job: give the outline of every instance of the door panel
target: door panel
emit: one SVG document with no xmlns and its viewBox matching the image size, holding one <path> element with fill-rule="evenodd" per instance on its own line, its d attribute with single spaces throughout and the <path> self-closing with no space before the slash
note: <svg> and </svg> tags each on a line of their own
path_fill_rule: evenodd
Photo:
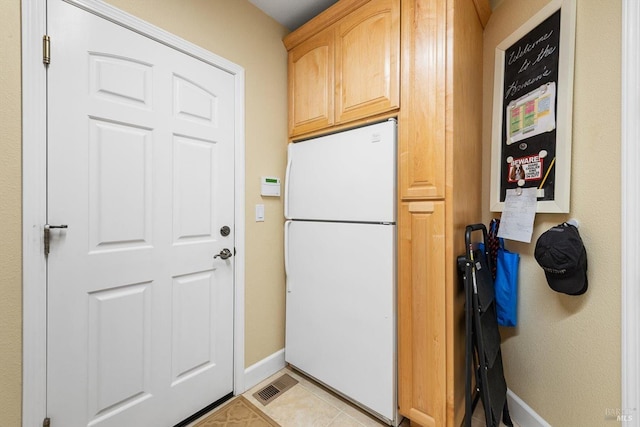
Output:
<svg viewBox="0 0 640 427">
<path fill-rule="evenodd" d="M 173 206 L 173 216 L 174 244 L 182 244 L 205 240 L 214 240 L 213 227 L 215 222 L 213 184 L 210 178 L 217 170 L 216 162 L 218 154 L 216 145 L 212 142 L 176 135 L 173 144 L 174 167 L 173 172 L 173 187 L 174 191 Z"/>
<path fill-rule="evenodd" d="M 344 18 L 337 24 L 335 48 L 336 87 L 335 104 L 335 123 L 342 123 L 392 110 L 399 107 L 400 55 L 400 11 L 399 0 L 372 0 Z"/>
<path fill-rule="evenodd" d="M 151 356 L 150 347 L 151 328 L 150 316 L 151 300 L 150 283 L 142 283 L 119 288 L 90 293 L 89 297 L 88 334 L 90 338 L 88 347 L 89 357 L 89 384 L 88 388 L 90 411 L 98 415 L 107 413 L 109 409 L 127 404 L 135 404 L 149 397 Z M 122 316 L 122 313 L 132 313 L 128 316 Z"/>
<path fill-rule="evenodd" d="M 445 322 L 447 305 L 444 282 L 446 274 L 445 227 L 445 203 L 441 201 L 401 203 L 399 211 L 399 243 L 398 325 L 399 385 L 398 392 L 400 413 L 425 426 L 446 426 L 446 339 Z"/>
<path fill-rule="evenodd" d="M 334 124 L 334 28 L 330 27 L 315 35 L 294 48 L 288 53 L 289 109 L 289 132 L 291 136 L 297 135 L 327 127 Z"/>
<path fill-rule="evenodd" d="M 285 214 L 287 218 L 302 219 L 348 221 L 379 222 L 395 222 L 396 131 L 397 126 L 395 121 L 387 121 L 288 145 L 289 163 L 285 198 L 287 206 Z"/>
<path fill-rule="evenodd" d="M 214 367 L 216 363 L 210 358 L 215 351 L 213 338 L 215 334 L 214 318 L 210 302 L 216 287 L 216 278 L 213 271 L 190 274 L 173 278 L 172 290 L 173 294 L 172 321 L 172 382 L 176 383 L 187 379 L 191 376 Z"/>
<path fill-rule="evenodd" d="M 286 345 L 285 360 L 315 378 L 334 388 L 390 420 L 394 418 L 396 405 L 395 400 L 395 225 L 294 221 L 290 221 L 286 223 L 287 285 L 286 316 Z"/>
<path fill-rule="evenodd" d="M 152 179 L 151 175 L 152 131 L 129 125 L 112 123 L 90 117 L 88 145 L 89 157 L 88 177 L 89 185 L 89 213 L 90 251 L 97 252 L 138 248 L 152 244 L 151 234 L 152 230 L 151 221 L 152 208 L 151 203 Z M 126 205 L 128 209 L 121 209 L 122 204 Z"/>
<path fill-rule="evenodd" d="M 399 114 L 400 131 L 399 146 L 399 184 L 400 196 L 404 200 L 445 199 L 445 165 L 451 161 L 450 154 L 445 152 L 447 137 L 447 125 L 457 130 L 461 121 L 468 124 L 464 117 L 455 124 L 447 124 L 447 117 L 453 117 L 454 112 L 447 103 L 447 91 L 455 91 L 448 80 L 447 73 L 453 71 L 447 69 L 447 49 L 450 45 L 447 38 L 448 24 L 447 12 L 449 3 L 445 0 L 430 0 L 424 1 L 402 0 L 402 89 L 401 100 L 402 108 Z M 463 77 L 456 75 L 456 82 L 463 81 L 455 90 L 456 94 L 463 93 L 461 105 L 471 105 L 471 99 L 466 99 L 466 82 Z M 464 153 L 459 157 L 464 158 L 466 153 L 458 148 L 464 144 L 455 144 L 455 152 Z M 471 138 L 464 134 L 463 141 Z M 468 111 L 474 111 L 472 106 Z M 461 167 L 458 163 L 455 168 Z"/>
<path fill-rule="evenodd" d="M 58 424 L 68 426 L 173 425 L 233 390 L 233 258 L 224 261 L 212 257 L 224 248 L 233 248 L 234 80 L 230 74 L 64 2 L 48 1 L 48 24 L 56 59 L 48 68 L 48 221 L 53 224 L 68 224 L 69 229 L 52 232 L 51 253 L 48 258 L 48 353 L 47 394 L 48 416 Z M 223 238 L 218 231 L 224 225 L 230 226 L 231 234 Z"/>
</svg>

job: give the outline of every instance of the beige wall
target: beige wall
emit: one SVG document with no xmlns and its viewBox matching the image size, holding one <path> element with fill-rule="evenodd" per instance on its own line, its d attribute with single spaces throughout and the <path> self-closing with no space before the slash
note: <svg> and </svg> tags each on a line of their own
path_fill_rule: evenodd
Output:
<svg viewBox="0 0 640 427">
<path fill-rule="evenodd" d="M 22 316 L 21 281 L 21 113 L 20 88 L 21 84 L 20 51 L 20 0 L 5 0 L 0 2 L 0 73 L 0 225 L 0 334 L 0 424 L 10 426 L 18 426 L 20 422 L 21 402 L 21 322 Z"/>
<path fill-rule="evenodd" d="M 278 198 L 260 198 L 259 177 L 264 174 L 283 177 L 286 159 L 287 121 L 286 51 L 281 41 L 288 31 L 245 0 L 137 0 L 107 0 L 112 4 L 236 63 L 245 68 L 246 144 L 246 297 L 245 366 L 249 366 L 284 347 L 284 285 L 282 223 L 282 200 Z M 0 137 L 1 144 L 0 167 L 0 267 L 2 274 L 0 288 L 0 425 L 19 426 L 21 410 L 21 291 L 21 179 L 20 0 L 2 0 L 0 4 Z M 254 217 L 255 203 L 265 203 L 267 221 L 256 224 Z"/>
<path fill-rule="evenodd" d="M 608 0 L 578 0 L 575 61 L 571 198 L 570 215 L 537 214 L 532 244 L 507 243 L 508 248 L 521 253 L 518 328 L 502 328 L 504 361 L 508 386 L 551 425 L 584 427 L 604 425 L 605 409 L 621 407 L 620 356 L 620 300 L 621 296 L 620 257 L 620 120 L 621 2 Z M 554 292 L 548 287 L 543 272 L 532 256 L 537 237 L 552 226 L 572 217 L 578 218 L 581 224 L 580 232 L 588 252 L 589 291 L 583 296 L 569 296 Z M 484 95 L 483 118 L 485 125 L 483 132 L 483 216 L 485 220 L 498 215 L 489 212 L 489 182 L 494 55 L 496 45 L 546 4 L 548 0 L 502 0 L 494 11 L 484 33 Z"/>
</svg>

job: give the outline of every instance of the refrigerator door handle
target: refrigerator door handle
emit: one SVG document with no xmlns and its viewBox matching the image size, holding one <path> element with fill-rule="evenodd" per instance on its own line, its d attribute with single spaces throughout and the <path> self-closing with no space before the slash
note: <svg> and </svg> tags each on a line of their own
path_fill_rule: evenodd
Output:
<svg viewBox="0 0 640 427">
<path fill-rule="evenodd" d="M 286 283 L 287 293 L 291 293 L 290 280 L 288 279 L 289 273 L 289 229 L 291 225 L 292 221 L 286 221 L 284 227 L 284 257 L 285 279 Z"/>
<path fill-rule="evenodd" d="M 292 164 L 292 158 L 291 151 L 292 143 L 289 143 L 288 150 L 288 157 L 285 175 L 284 199 L 284 215 L 286 219 L 291 219 L 289 216 L 289 188 L 290 176 Z"/>
</svg>

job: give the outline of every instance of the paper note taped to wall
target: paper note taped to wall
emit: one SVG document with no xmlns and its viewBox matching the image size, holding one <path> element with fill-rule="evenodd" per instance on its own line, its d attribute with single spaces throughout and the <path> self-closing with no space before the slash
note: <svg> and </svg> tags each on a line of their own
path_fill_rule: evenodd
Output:
<svg viewBox="0 0 640 427">
<path fill-rule="evenodd" d="M 498 236 L 507 239 L 530 243 L 532 238 L 534 222 L 537 204 L 537 188 L 531 186 L 530 188 L 508 189 L 506 193 L 504 208 L 502 212 Z"/>
<path fill-rule="evenodd" d="M 506 129 L 508 137 L 506 143 L 510 145 L 517 142 L 536 135 L 554 130 L 556 126 L 555 117 L 556 85 L 554 81 L 543 85 L 521 97 L 509 103 L 506 112 Z"/>
</svg>

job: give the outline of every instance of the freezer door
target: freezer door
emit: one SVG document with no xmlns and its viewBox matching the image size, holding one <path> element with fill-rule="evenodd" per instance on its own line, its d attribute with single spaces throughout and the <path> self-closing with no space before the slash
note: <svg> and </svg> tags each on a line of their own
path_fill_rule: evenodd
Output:
<svg viewBox="0 0 640 427">
<path fill-rule="evenodd" d="M 286 260 L 287 277 L 285 358 L 287 362 L 389 420 L 394 420 L 396 403 L 395 271 L 395 225 L 327 223 L 317 222 L 287 221 Z"/>
<path fill-rule="evenodd" d="M 289 145 L 287 172 L 285 187 L 285 216 L 289 219 L 300 219 L 375 222 L 395 222 L 396 142 L 396 122 L 392 120 L 292 144 Z"/>
</svg>

